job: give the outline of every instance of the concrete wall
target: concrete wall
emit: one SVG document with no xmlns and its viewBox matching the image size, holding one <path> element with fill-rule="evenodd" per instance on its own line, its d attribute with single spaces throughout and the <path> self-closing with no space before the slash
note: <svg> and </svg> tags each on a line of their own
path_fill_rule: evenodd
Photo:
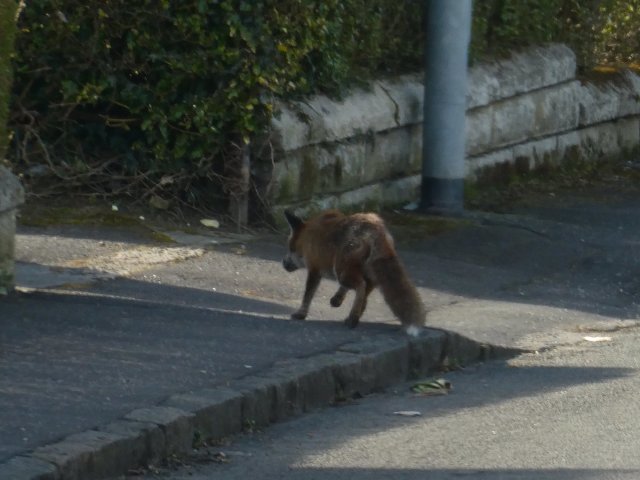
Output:
<svg viewBox="0 0 640 480">
<path fill-rule="evenodd" d="M 14 283 L 14 252 L 15 230 L 15 218 L 16 208 L 23 202 L 24 194 L 22 187 L 16 177 L 11 174 L 6 168 L 0 166 L 0 295 L 6 293 L 13 288 Z"/>
<path fill-rule="evenodd" d="M 363 209 L 417 200 L 420 183 L 423 85 L 419 76 L 404 76 L 398 78 L 373 82 L 367 90 L 357 90 L 341 101 L 319 95 L 302 102 L 278 104 L 279 114 L 273 119 L 268 158 L 255 160 L 266 196 L 276 213 L 288 206 L 309 210 L 340 206 Z M 619 75 L 615 80 L 596 83 L 582 82 L 576 78 L 576 59 L 572 51 L 562 44 L 528 49 L 494 63 L 478 65 L 470 69 L 466 135 L 466 176 L 472 182 L 500 166 L 513 165 L 520 170 L 535 168 L 544 163 L 557 163 L 569 158 L 594 160 L 619 154 L 637 147 L 640 143 L 640 77 L 630 72 Z"/>
</svg>

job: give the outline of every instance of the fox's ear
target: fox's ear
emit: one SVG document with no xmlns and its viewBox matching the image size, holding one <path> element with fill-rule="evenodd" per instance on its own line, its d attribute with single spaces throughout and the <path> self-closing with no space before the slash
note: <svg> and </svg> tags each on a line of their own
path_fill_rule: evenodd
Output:
<svg viewBox="0 0 640 480">
<path fill-rule="evenodd" d="M 304 222 L 303 221 L 302 219 L 295 215 L 292 211 L 288 210 L 285 210 L 284 213 L 286 219 L 288 223 L 292 230 L 294 230 L 302 226 Z"/>
</svg>

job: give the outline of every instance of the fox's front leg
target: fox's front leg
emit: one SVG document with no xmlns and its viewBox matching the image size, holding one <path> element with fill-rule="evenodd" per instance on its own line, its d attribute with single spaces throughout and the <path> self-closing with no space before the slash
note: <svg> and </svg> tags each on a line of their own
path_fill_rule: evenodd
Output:
<svg viewBox="0 0 640 480">
<path fill-rule="evenodd" d="M 313 270 L 309 270 L 308 272 L 302 304 L 298 310 L 291 315 L 291 318 L 298 320 L 304 320 L 307 316 L 310 304 L 322 278 L 320 272 Z"/>
</svg>

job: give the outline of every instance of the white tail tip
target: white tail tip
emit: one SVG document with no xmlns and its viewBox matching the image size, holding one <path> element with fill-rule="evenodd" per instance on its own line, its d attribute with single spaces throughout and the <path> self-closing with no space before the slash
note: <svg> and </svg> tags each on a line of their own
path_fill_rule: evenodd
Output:
<svg viewBox="0 0 640 480">
<path fill-rule="evenodd" d="M 420 326 L 411 325 L 406 328 L 406 332 L 409 336 L 414 337 L 418 337 L 422 331 L 423 330 Z"/>
</svg>

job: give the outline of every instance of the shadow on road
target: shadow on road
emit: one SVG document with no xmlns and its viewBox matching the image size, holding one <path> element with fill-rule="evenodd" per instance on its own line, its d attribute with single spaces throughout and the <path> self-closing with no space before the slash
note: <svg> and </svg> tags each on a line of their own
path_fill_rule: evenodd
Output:
<svg viewBox="0 0 640 480">
<path fill-rule="evenodd" d="M 157 404 L 170 395 L 194 389 L 223 385 L 230 380 L 265 370 L 279 360 L 305 357 L 327 351 L 333 351 L 342 344 L 397 329 L 385 324 L 366 330 L 347 330 L 338 322 L 295 322 L 288 319 L 290 309 L 277 304 L 226 294 L 122 279 L 115 290 L 109 293 L 96 291 L 17 293 L 0 299 L 0 439 L 0 460 L 42 444 L 52 442 L 66 435 L 99 426 L 122 416 L 135 408 Z"/>
<path fill-rule="evenodd" d="M 467 470 L 427 469 L 423 470 L 399 469 L 317 469 L 294 468 L 287 472 L 287 478 L 293 479 L 318 480 L 342 478 L 356 480 L 362 480 L 376 478 L 383 478 L 405 480 L 457 480 L 469 478 L 475 480 L 489 479 L 494 480 L 537 480 L 541 479 L 552 480 L 583 480 L 594 479 L 629 480 L 638 478 L 640 471 L 628 470 L 606 469 L 529 469 L 515 470 L 507 469 Z"/>
</svg>

